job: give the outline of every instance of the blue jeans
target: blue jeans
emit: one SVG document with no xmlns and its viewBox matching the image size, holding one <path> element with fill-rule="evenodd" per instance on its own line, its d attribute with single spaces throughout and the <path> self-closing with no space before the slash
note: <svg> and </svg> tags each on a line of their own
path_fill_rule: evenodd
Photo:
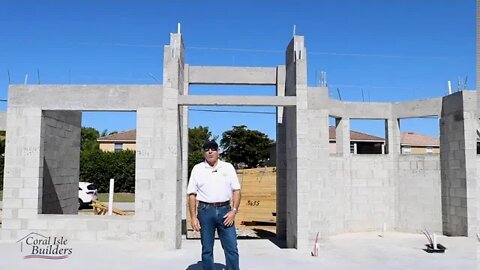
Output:
<svg viewBox="0 0 480 270">
<path fill-rule="evenodd" d="M 239 270 L 239 258 L 236 235 L 236 230 L 234 225 L 227 227 L 223 224 L 224 220 L 223 216 L 231 210 L 230 205 L 218 207 L 208 205 L 200 203 L 198 207 L 198 217 L 201 227 L 200 231 L 201 235 L 202 253 L 202 262 L 204 270 L 214 270 L 214 262 L 213 251 L 215 236 L 215 230 L 218 230 L 218 234 L 225 254 L 226 264 L 226 270 Z"/>
</svg>

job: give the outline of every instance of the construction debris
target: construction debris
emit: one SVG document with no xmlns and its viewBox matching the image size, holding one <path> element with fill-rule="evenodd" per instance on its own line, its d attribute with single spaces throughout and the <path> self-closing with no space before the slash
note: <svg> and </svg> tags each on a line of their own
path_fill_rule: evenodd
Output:
<svg viewBox="0 0 480 270">
<path fill-rule="evenodd" d="M 92 203 L 94 215 L 106 215 L 108 212 L 108 205 L 97 200 L 93 200 Z M 125 211 L 120 210 L 113 207 L 112 212 L 115 215 L 120 215 L 124 216 L 125 215 L 130 215 Z"/>
</svg>

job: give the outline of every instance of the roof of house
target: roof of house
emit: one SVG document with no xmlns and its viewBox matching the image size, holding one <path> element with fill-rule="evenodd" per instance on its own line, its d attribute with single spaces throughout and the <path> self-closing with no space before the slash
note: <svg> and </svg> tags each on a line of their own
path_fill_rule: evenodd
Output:
<svg viewBox="0 0 480 270">
<path fill-rule="evenodd" d="M 121 132 L 98 138 L 97 141 L 101 142 L 101 141 L 105 142 L 120 141 L 124 142 L 127 141 L 135 141 L 136 139 L 136 130 L 134 129 L 135 130 L 124 131 L 126 132 Z"/>
<path fill-rule="evenodd" d="M 384 141 L 384 139 L 383 138 L 368 134 L 356 131 L 351 130 L 350 133 L 350 140 L 353 141 Z M 329 140 L 335 140 L 336 138 L 336 130 L 334 126 L 329 126 Z"/>
<path fill-rule="evenodd" d="M 432 137 L 420 134 L 413 132 L 404 132 L 402 133 L 401 134 L 401 144 L 403 145 L 418 146 L 439 146 L 440 144 L 439 138 Z"/>
<path fill-rule="evenodd" d="M 401 135 L 401 145 L 420 146 L 439 146 L 439 139 L 437 138 L 424 135 L 413 132 L 402 132 Z M 130 131 L 121 132 L 114 134 L 98 138 L 97 141 L 102 142 L 115 142 L 136 141 L 136 130 L 128 130 Z M 350 130 L 350 137 L 351 141 L 364 141 L 383 142 L 384 138 L 379 137 L 372 135 L 356 131 Z M 334 126 L 329 126 L 329 140 L 334 141 L 336 138 L 336 130 Z"/>
</svg>

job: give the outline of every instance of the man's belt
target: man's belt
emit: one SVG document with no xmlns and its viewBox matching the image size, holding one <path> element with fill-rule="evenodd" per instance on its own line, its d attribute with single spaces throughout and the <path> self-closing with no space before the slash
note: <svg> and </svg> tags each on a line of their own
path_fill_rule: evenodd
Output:
<svg viewBox="0 0 480 270">
<path fill-rule="evenodd" d="M 230 201 L 220 202 L 211 203 L 207 202 L 199 201 L 199 203 L 200 203 L 211 206 L 217 207 L 226 206 L 230 204 Z"/>
</svg>

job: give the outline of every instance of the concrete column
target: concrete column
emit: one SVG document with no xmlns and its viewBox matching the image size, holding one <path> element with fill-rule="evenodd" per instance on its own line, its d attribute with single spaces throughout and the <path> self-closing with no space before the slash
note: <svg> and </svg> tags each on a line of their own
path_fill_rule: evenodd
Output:
<svg viewBox="0 0 480 270">
<path fill-rule="evenodd" d="M 287 187 L 286 164 L 286 126 L 284 121 L 285 113 L 286 113 L 283 107 L 277 107 L 276 142 L 276 195 L 276 234 L 278 239 L 286 239 L 287 202 Z M 285 96 L 285 66 L 277 66 L 277 78 L 276 91 L 277 96 Z"/>
<path fill-rule="evenodd" d="M 185 81 L 184 74 L 184 48 L 181 34 L 175 33 L 170 35 L 170 45 L 165 46 L 164 53 L 163 88 L 162 96 L 163 120 L 162 129 L 164 137 L 163 143 L 164 147 L 163 158 L 167 166 L 164 168 L 162 177 L 155 181 L 166 181 L 169 189 L 171 192 L 169 203 L 168 215 L 171 215 L 171 221 L 172 235 L 166 235 L 167 240 L 166 245 L 172 248 L 181 248 L 182 208 L 182 196 L 186 196 L 183 189 L 182 156 L 182 148 L 179 129 L 181 116 L 180 115 L 178 105 L 178 95 L 184 92 Z"/>
<path fill-rule="evenodd" d="M 304 45 L 304 38 L 300 36 L 294 36 L 287 49 L 286 70 L 286 85 L 285 92 L 287 96 L 295 95 L 297 99 L 296 108 L 285 108 L 286 113 L 284 119 L 286 126 L 287 150 L 287 246 L 304 250 L 309 248 L 313 242 L 317 232 L 328 226 L 325 222 L 329 213 L 322 212 L 321 208 L 326 206 L 320 195 L 324 194 L 322 188 L 328 178 L 328 159 L 329 155 L 328 144 L 328 110 L 321 108 L 309 109 L 307 78 L 307 60 L 306 49 Z"/>
<path fill-rule="evenodd" d="M 283 120 L 286 130 L 286 176 L 287 188 L 286 192 L 287 198 L 287 203 L 286 238 L 288 247 L 298 247 L 297 239 L 300 228 L 298 228 L 299 214 L 298 191 L 298 180 L 297 167 L 298 163 L 299 139 L 297 135 L 298 121 L 303 118 L 303 121 L 306 121 L 307 94 L 306 65 L 306 58 L 303 37 L 298 36 L 294 36 L 287 47 L 286 54 L 286 63 L 285 96 L 297 96 L 297 104 L 296 108 L 290 107 L 285 108 Z M 303 146 L 300 152 L 304 151 Z M 305 125 L 301 124 L 302 128 Z"/>
<path fill-rule="evenodd" d="M 476 163 L 477 156 L 476 153 L 476 130 L 478 125 L 476 93 L 465 91 L 458 92 L 443 98 L 440 126 L 440 148 L 441 170 L 442 208 L 443 230 L 444 234 L 454 236 L 474 236 L 478 231 L 478 212 L 479 202 L 478 183 Z"/>
<path fill-rule="evenodd" d="M 350 119 L 346 118 L 335 118 L 336 124 L 335 128 L 336 134 L 336 150 L 337 154 L 341 154 L 346 157 L 351 155 L 350 154 Z"/>
<path fill-rule="evenodd" d="M 400 139 L 401 141 L 400 126 L 399 119 L 395 118 L 392 118 L 385 120 L 386 136 L 386 146 L 385 146 L 387 154 L 393 155 L 397 155 L 400 154 Z"/>
<path fill-rule="evenodd" d="M 188 135 L 189 131 L 188 126 L 188 106 L 182 106 L 179 110 L 181 123 L 180 128 L 181 142 L 182 170 L 182 190 L 186 192 L 188 180 Z M 181 196 L 182 200 L 182 234 L 187 234 L 187 226 L 186 222 L 187 216 L 187 200 L 186 196 Z M 183 91 L 182 95 L 188 95 L 189 89 L 189 80 L 188 76 L 189 72 L 188 65 L 184 65 L 184 76 Z"/>
</svg>

